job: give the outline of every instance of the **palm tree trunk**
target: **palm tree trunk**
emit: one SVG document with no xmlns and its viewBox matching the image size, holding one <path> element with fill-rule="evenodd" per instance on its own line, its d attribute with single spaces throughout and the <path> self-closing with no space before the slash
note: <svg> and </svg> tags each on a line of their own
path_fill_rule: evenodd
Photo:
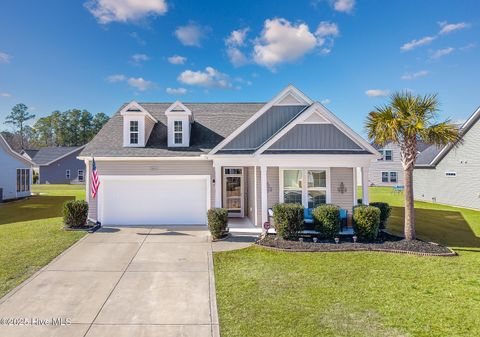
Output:
<svg viewBox="0 0 480 337">
<path fill-rule="evenodd" d="M 405 190 L 404 195 L 405 212 L 404 235 L 406 240 L 415 240 L 415 229 L 414 206 L 413 183 L 413 167 L 410 167 L 404 171 Z"/>
</svg>

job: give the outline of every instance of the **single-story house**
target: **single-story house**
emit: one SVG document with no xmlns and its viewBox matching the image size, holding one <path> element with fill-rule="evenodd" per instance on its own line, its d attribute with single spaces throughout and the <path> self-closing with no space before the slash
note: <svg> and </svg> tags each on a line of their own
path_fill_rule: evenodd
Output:
<svg viewBox="0 0 480 337">
<path fill-rule="evenodd" d="M 45 147 L 38 149 L 28 149 L 22 151 L 22 156 L 31 160 L 34 164 L 34 171 L 38 176 L 37 184 L 85 184 L 85 162 L 76 158 L 86 145 L 82 146 L 72 147 Z"/>
<path fill-rule="evenodd" d="M 13 150 L 0 133 L 0 202 L 6 200 L 20 198 L 30 196 L 30 188 L 32 180 L 32 169 L 33 163 Z"/>
<path fill-rule="evenodd" d="M 414 195 L 415 199 L 424 201 L 440 203 L 469 208 L 480 209 L 480 179 L 478 175 L 480 168 L 480 109 L 479 107 L 460 128 L 460 133 L 463 141 L 455 145 L 451 144 L 443 147 L 433 145 L 421 152 L 417 159 L 414 172 Z"/>
<path fill-rule="evenodd" d="M 350 211 L 357 202 L 355 169 L 361 166 L 366 186 L 370 161 L 380 154 L 366 141 L 321 104 L 311 99 L 290 84 L 269 102 L 262 103 L 138 103 L 134 101 L 123 105 L 80 154 L 79 158 L 85 161 L 87 168 L 87 192 L 89 207 L 89 218 L 105 225 L 205 225 L 207 210 L 213 207 L 225 207 L 230 217 L 243 218 L 256 227 L 267 222 L 269 208 L 280 202 L 295 202 L 303 204 L 305 208 L 312 208 L 324 203 L 335 204 Z M 93 158 L 95 162 L 100 184 L 97 196 L 93 199 L 90 178 Z M 366 187 L 361 198 L 368 203 L 368 191 Z"/>
</svg>

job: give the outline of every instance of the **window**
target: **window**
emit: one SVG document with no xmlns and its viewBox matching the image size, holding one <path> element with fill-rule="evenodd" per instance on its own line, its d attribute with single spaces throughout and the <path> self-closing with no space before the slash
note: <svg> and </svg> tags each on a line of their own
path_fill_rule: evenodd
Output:
<svg viewBox="0 0 480 337">
<path fill-rule="evenodd" d="M 66 179 L 70 179 L 70 171 L 71 170 L 67 169 L 65 175 Z"/>
<path fill-rule="evenodd" d="M 457 175 L 457 173 L 456 172 L 448 171 L 450 172 L 445 172 L 445 176 L 448 177 L 456 177 Z"/>
<path fill-rule="evenodd" d="M 314 208 L 327 202 L 327 174 L 325 170 L 305 170 L 297 169 L 293 170 L 289 169 L 287 170 L 283 170 L 283 202 L 288 203 L 299 203 L 308 208 Z"/>
<path fill-rule="evenodd" d="M 302 170 L 283 170 L 283 198 L 285 203 L 302 203 Z"/>
<path fill-rule="evenodd" d="M 174 121 L 174 144 L 182 144 L 183 142 L 183 126 L 182 121 Z"/>
<path fill-rule="evenodd" d="M 382 172 L 381 175 L 382 173 L 381 179 L 382 177 L 382 183 L 386 183 L 390 182 L 394 183 L 398 182 L 398 176 L 397 172 L 393 171 L 389 172 Z"/>
<path fill-rule="evenodd" d="M 379 151 L 382 157 L 379 159 L 377 160 L 382 161 L 392 161 L 393 159 L 393 151 L 391 150 L 381 149 Z"/>
<path fill-rule="evenodd" d="M 138 136 L 139 134 L 138 121 L 130 121 L 130 144 L 138 144 Z"/>
<path fill-rule="evenodd" d="M 30 169 L 17 169 L 16 174 L 17 172 L 17 189 L 16 187 L 17 192 L 21 192 L 30 191 Z"/>
<path fill-rule="evenodd" d="M 78 180 L 79 182 L 83 182 L 84 180 L 84 171 L 82 170 L 78 170 Z"/>
</svg>

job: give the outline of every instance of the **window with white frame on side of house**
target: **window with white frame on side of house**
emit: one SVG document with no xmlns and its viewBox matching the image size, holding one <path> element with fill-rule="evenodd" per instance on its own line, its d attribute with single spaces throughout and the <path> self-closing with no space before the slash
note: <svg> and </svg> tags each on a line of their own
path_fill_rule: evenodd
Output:
<svg viewBox="0 0 480 337">
<path fill-rule="evenodd" d="M 176 120 L 175 122 L 174 120 L 174 144 L 182 144 L 183 142 L 183 125 L 182 121 L 180 121 Z"/>
<path fill-rule="evenodd" d="M 457 175 L 457 173 L 453 171 L 447 171 L 446 173 L 445 171 L 445 176 L 448 177 L 456 177 Z"/>
<path fill-rule="evenodd" d="M 30 170 L 28 169 L 18 169 L 16 170 L 17 178 L 17 182 L 16 191 L 19 192 L 25 192 L 30 191 Z"/>
<path fill-rule="evenodd" d="M 79 182 L 83 182 L 84 180 L 84 171 L 82 170 L 78 170 L 78 180 Z"/>
<path fill-rule="evenodd" d="M 70 171 L 68 168 L 65 172 L 65 175 L 66 179 L 70 179 L 71 173 L 70 175 Z"/>
<path fill-rule="evenodd" d="M 282 202 L 287 203 L 299 203 L 308 208 L 314 208 L 327 202 L 327 175 L 325 170 L 292 169 L 284 169 L 281 175 L 283 192 L 282 190 Z"/>
<path fill-rule="evenodd" d="M 382 149 L 378 151 L 381 155 L 381 158 L 378 159 L 378 161 L 392 161 L 393 159 L 393 151 L 389 149 Z"/>
<path fill-rule="evenodd" d="M 389 182 L 394 183 L 398 182 L 398 173 L 395 171 L 383 171 L 385 172 L 381 172 L 381 177 L 382 183 L 387 183 Z"/>
<path fill-rule="evenodd" d="M 131 144 L 136 145 L 134 144 L 138 144 L 139 140 L 139 124 L 137 120 L 131 120 L 129 125 L 130 143 Z"/>
</svg>

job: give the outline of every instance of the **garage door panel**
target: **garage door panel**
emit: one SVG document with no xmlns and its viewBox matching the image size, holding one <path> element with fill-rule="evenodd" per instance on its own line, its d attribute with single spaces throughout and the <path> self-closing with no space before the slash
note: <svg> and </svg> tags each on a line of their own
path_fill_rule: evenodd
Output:
<svg viewBox="0 0 480 337">
<path fill-rule="evenodd" d="M 206 223 L 207 199 L 207 184 L 206 179 L 173 179 L 169 180 L 163 179 L 106 180 L 102 182 L 103 194 L 103 224 L 108 225 L 193 225 Z"/>
</svg>

